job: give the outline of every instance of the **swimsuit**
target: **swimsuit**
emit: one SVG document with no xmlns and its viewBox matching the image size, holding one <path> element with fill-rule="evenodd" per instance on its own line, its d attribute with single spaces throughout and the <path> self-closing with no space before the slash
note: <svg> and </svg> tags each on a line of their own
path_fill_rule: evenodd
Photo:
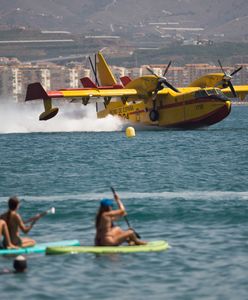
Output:
<svg viewBox="0 0 248 300">
<path fill-rule="evenodd" d="M 3 242 L 4 241 L 0 241 L 0 249 L 5 249 Z"/>
</svg>

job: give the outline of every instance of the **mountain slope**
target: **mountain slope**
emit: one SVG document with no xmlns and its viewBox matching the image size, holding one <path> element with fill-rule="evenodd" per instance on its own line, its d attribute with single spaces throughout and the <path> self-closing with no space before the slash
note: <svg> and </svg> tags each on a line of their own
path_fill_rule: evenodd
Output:
<svg viewBox="0 0 248 300">
<path fill-rule="evenodd" d="M 33 29 L 52 30 L 66 30 L 74 33 L 91 34 L 110 34 L 115 35 L 128 36 L 134 33 L 139 34 L 147 34 L 164 35 L 172 33 L 177 33 L 182 34 L 180 30 L 172 31 L 170 28 L 174 27 L 179 28 L 198 28 L 199 32 L 195 30 L 195 34 L 200 34 L 206 37 L 222 34 L 226 39 L 230 38 L 236 40 L 246 39 L 248 35 L 248 0 L 213 0 L 209 1 L 203 0 L 157 0 L 153 1 L 149 0 L 46 0 L 2 0 L 0 8 L 0 25 L 15 26 L 22 26 Z"/>
</svg>

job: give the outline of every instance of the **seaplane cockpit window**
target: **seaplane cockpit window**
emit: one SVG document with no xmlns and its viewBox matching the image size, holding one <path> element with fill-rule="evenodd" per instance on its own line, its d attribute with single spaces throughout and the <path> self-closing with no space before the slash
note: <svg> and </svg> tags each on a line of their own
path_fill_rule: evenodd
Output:
<svg viewBox="0 0 248 300">
<path fill-rule="evenodd" d="M 208 96 L 207 92 L 205 91 L 207 90 L 201 89 L 203 90 L 199 90 L 195 92 L 195 97 L 198 98 L 204 98 Z"/>
<path fill-rule="evenodd" d="M 217 95 L 217 90 L 215 89 L 211 89 L 206 91 L 209 96 L 216 95 Z"/>
<path fill-rule="evenodd" d="M 217 94 L 218 98 L 219 98 L 223 100 L 229 100 L 229 99 L 220 89 L 216 89 Z"/>
<path fill-rule="evenodd" d="M 228 100 L 228 99 L 220 89 L 210 89 L 206 91 L 209 97 L 210 96 L 216 96 L 220 99 L 224 100 Z"/>
</svg>

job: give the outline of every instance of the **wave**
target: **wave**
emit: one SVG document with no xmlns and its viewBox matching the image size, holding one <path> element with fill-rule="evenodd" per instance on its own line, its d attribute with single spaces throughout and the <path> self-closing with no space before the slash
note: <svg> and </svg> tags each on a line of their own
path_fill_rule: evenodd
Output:
<svg viewBox="0 0 248 300">
<path fill-rule="evenodd" d="M 227 191 L 188 191 L 168 192 L 120 192 L 118 193 L 122 199 L 128 200 L 135 199 L 160 199 L 171 200 L 175 199 L 190 200 L 210 200 L 214 201 L 225 200 L 248 200 L 248 191 L 241 192 Z M 92 201 L 107 197 L 112 197 L 112 194 L 108 192 L 98 193 L 94 193 L 71 194 L 52 195 L 32 196 L 27 196 L 23 195 L 19 198 L 28 201 L 67 201 L 68 199 L 72 200 L 81 201 Z M 7 199 L 6 197 L 0 197 L 0 201 L 3 201 Z"/>
<path fill-rule="evenodd" d="M 17 103 L 10 100 L 0 99 L 0 117 L 1 121 L 0 126 L 0 134 L 17 133 L 46 132 L 89 132 L 112 131 L 122 131 L 124 123 L 121 119 L 110 115 L 102 119 L 97 119 L 94 104 L 84 106 L 78 103 L 73 103 L 59 102 L 59 112 L 56 117 L 47 121 L 40 121 L 38 120 L 40 113 L 44 111 L 43 105 L 42 101 L 26 103 Z"/>
</svg>

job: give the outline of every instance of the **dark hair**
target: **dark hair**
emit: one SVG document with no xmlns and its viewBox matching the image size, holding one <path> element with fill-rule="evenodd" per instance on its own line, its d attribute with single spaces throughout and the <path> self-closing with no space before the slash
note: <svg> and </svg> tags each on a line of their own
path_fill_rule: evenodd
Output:
<svg viewBox="0 0 248 300">
<path fill-rule="evenodd" d="M 17 197 L 18 196 L 13 196 L 9 198 L 8 204 L 9 210 L 13 211 L 14 210 L 16 209 L 20 201 L 19 200 Z"/>
<path fill-rule="evenodd" d="M 100 220 L 103 213 L 106 212 L 110 211 L 111 209 L 111 207 L 109 206 L 104 206 L 100 205 L 100 207 L 96 216 L 96 220 L 95 222 L 96 230 L 99 226 Z"/>
<path fill-rule="evenodd" d="M 25 270 L 26 268 L 27 270 L 27 263 L 26 259 L 22 256 L 18 256 L 15 260 L 14 259 L 13 266 L 17 273 L 18 272 L 24 272 Z"/>
<path fill-rule="evenodd" d="M 10 227 L 10 219 L 11 211 L 17 210 L 16 209 L 20 201 L 19 200 L 17 196 L 13 196 L 9 198 L 8 203 L 9 211 L 7 213 L 6 222 L 9 229 Z"/>
</svg>

